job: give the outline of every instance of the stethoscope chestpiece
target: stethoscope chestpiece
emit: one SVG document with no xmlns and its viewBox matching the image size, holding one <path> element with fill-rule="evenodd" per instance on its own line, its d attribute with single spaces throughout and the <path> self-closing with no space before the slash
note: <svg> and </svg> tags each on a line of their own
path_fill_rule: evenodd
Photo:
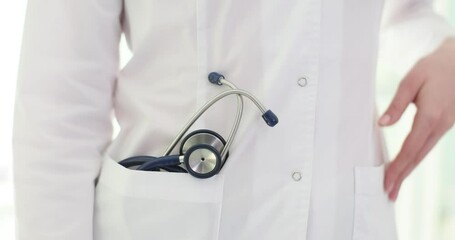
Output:
<svg viewBox="0 0 455 240">
<path fill-rule="evenodd" d="M 221 167 L 221 158 L 220 154 L 217 149 L 210 145 L 204 144 L 199 144 L 189 148 L 186 152 L 184 156 L 184 163 L 187 170 L 190 174 L 198 178 L 208 178 L 213 176 L 218 173 Z"/>
</svg>

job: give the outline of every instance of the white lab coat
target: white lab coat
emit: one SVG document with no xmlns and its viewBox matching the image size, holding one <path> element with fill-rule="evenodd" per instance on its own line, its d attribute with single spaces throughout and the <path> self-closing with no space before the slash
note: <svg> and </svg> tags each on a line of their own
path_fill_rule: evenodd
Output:
<svg viewBox="0 0 455 240">
<path fill-rule="evenodd" d="M 376 121 L 374 84 L 379 32 L 383 0 L 347 0 L 343 1 L 291 0 L 211 1 L 207 0 L 165 1 L 139 0 L 55 0 L 43 1 L 29 0 L 26 18 L 17 91 L 14 136 L 14 159 L 18 240 L 128 240 L 155 239 L 234 240 L 239 239 L 377 240 L 396 239 L 393 204 L 388 201 L 382 187 L 384 162 L 388 159 Z M 267 128 L 255 106 L 246 101 L 244 117 L 226 164 L 217 176 L 207 179 L 197 179 L 185 173 L 143 172 L 125 169 L 116 162 L 135 155 L 159 156 L 194 112 L 223 88 L 207 83 L 206 77 L 210 71 L 219 71 L 238 86 L 253 93 L 278 115 L 280 122 L 275 128 Z M 451 30 L 431 10 L 431 4 L 425 0 L 394 1 L 388 10 L 387 26 L 404 26 L 413 21 L 421 22 L 428 35 L 441 41 Z M 227 138 L 235 113 L 235 96 L 216 104 L 192 128 L 211 128 Z M 122 30 L 134 55 L 124 68 L 119 70 L 118 44 Z M 121 128 L 120 133 L 112 140 L 112 109 Z"/>
</svg>

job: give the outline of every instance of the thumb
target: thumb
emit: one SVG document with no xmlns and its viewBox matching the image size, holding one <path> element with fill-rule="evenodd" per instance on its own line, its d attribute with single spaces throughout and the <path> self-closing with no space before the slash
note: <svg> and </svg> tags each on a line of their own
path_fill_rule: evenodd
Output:
<svg viewBox="0 0 455 240">
<path fill-rule="evenodd" d="M 400 83 L 399 87 L 391 103 L 385 113 L 380 117 L 378 122 L 380 126 L 388 126 L 393 124 L 397 122 L 401 117 L 403 113 L 409 105 L 409 104 L 413 102 L 417 95 L 423 82 L 422 80 L 422 76 L 418 74 L 418 68 L 414 67 L 406 76 Z"/>
</svg>

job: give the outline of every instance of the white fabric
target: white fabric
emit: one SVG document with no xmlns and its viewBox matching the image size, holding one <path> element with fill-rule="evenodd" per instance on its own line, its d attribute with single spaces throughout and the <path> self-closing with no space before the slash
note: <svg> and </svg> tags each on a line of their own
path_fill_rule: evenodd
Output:
<svg viewBox="0 0 455 240">
<path fill-rule="evenodd" d="M 393 209 L 382 189 L 384 163 L 387 159 L 381 134 L 376 124 L 374 81 L 383 0 L 361 1 L 274 0 L 228 1 L 191 0 L 184 1 L 119 0 L 28 1 L 17 93 L 14 135 L 14 156 L 18 240 L 67 240 L 190 239 L 201 240 L 270 239 L 347 240 L 392 239 L 396 238 Z M 184 173 L 142 172 L 122 168 L 116 162 L 134 155 L 159 156 L 194 112 L 223 88 L 209 84 L 206 78 L 210 71 L 219 71 L 238 86 L 251 92 L 278 115 L 280 122 L 275 128 L 266 127 L 254 105 L 246 101 L 244 117 L 226 164 L 217 177 L 201 180 Z M 235 114 L 235 97 L 229 97 L 216 105 L 201 118 L 193 129 L 206 128 L 214 130 L 227 137 Z M 416 15 L 410 14 L 422 0 L 391 2 L 389 27 L 411 21 Z M 118 44 L 122 30 L 134 56 L 122 70 L 118 69 Z M 112 109 L 121 128 L 119 135 L 112 139 Z M 441 39 L 449 34 L 449 28 L 427 28 Z M 309 83 L 302 88 L 296 81 L 305 76 Z M 292 177 L 293 172 L 301 172 L 302 179 L 296 182 Z M 447 23 L 432 21 L 434 25 L 441 26 Z"/>
</svg>

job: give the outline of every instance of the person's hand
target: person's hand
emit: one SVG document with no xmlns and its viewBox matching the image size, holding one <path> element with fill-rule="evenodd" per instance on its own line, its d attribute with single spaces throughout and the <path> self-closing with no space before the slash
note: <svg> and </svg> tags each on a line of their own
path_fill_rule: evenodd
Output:
<svg viewBox="0 0 455 240">
<path fill-rule="evenodd" d="M 390 200 L 395 201 L 403 181 L 422 160 L 438 141 L 453 125 L 455 121 L 455 37 L 445 41 L 436 51 L 420 60 L 411 70 L 401 82 L 396 94 L 390 105 L 384 114 L 379 120 L 379 125 L 384 126 L 392 125 L 398 121 L 409 104 L 414 103 L 417 108 L 417 112 L 414 118 L 412 129 L 404 142 L 400 151 L 394 160 L 386 168 L 384 184 L 384 188 L 387 193 Z"/>
</svg>

